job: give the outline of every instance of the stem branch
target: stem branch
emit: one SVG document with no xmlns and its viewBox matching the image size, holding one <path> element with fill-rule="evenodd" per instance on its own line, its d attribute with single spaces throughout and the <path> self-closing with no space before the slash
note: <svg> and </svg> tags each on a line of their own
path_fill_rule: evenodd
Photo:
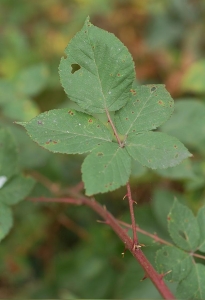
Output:
<svg viewBox="0 0 205 300">
<path fill-rule="evenodd" d="M 83 196 L 77 196 L 77 199 L 71 198 L 45 198 L 43 197 L 30 199 L 34 201 L 53 202 L 61 202 L 69 204 L 78 205 L 86 205 L 92 209 L 104 219 L 106 223 L 110 225 L 110 226 L 117 235 L 136 259 L 145 271 L 146 277 L 149 277 L 157 289 L 164 299 L 175 299 L 174 296 L 166 285 L 163 280 L 163 276 L 157 273 L 156 271 L 147 259 L 139 247 L 133 247 L 133 243 L 132 239 L 128 236 L 126 232 L 120 225 L 117 219 L 115 219 L 113 215 L 109 212 L 108 212 L 106 208 L 96 202 L 94 198 L 90 199 Z"/>
</svg>

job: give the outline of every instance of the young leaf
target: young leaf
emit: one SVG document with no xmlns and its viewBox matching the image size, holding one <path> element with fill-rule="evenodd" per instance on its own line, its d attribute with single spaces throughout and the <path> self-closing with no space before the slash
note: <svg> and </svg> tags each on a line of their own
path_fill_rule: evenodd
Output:
<svg viewBox="0 0 205 300">
<path fill-rule="evenodd" d="M 199 224 L 200 235 L 200 239 L 199 250 L 203 252 L 205 252 L 205 206 L 203 206 L 198 212 L 197 216 L 198 226 Z"/>
<path fill-rule="evenodd" d="M 199 245 L 200 233 L 198 224 L 196 219 L 191 210 L 187 207 L 181 204 L 176 200 L 175 200 L 172 208 L 168 216 L 168 228 L 173 241 L 174 241 L 176 245 L 184 250 L 189 251 L 195 251 L 198 245 Z"/>
<path fill-rule="evenodd" d="M 173 281 L 180 281 L 186 277 L 189 273 L 191 269 L 193 264 L 192 259 L 189 253 L 183 251 L 175 247 L 165 246 L 156 252 L 156 261 L 158 272 L 161 274 L 166 274 L 164 273 L 169 272 L 165 277 L 165 279 L 172 282 Z"/>
<path fill-rule="evenodd" d="M 128 152 L 134 159 L 139 161 L 143 165 L 153 169 L 159 168 L 163 168 L 172 167 L 180 163 L 184 159 L 191 155 L 181 142 L 180 142 L 175 138 L 159 132 L 146 132 L 142 134 L 134 134 L 128 135 L 126 142 L 126 148 Z"/>
<path fill-rule="evenodd" d="M 12 205 L 17 203 L 25 198 L 30 192 L 34 186 L 35 182 L 35 180 L 29 177 L 23 177 L 22 175 L 19 175 L 12 177 L 12 179 L 5 184 L 1 189 L 0 187 L 0 202 L 8 205 Z"/>
<path fill-rule="evenodd" d="M 12 226 L 13 222 L 11 209 L 9 207 L 2 203 L 0 203 L 0 225 L 1 223 L 0 230 L 0 241 L 7 235 Z"/>
<path fill-rule="evenodd" d="M 67 58 L 62 58 L 59 67 L 59 72 L 62 85 L 69 98 L 81 107 L 91 113 L 102 113 L 107 110 L 112 111 L 116 111 L 125 105 L 131 95 L 130 90 L 135 77 L 134 64 L 131 55 L 127 49 L 114 35 L 92 25 L 87 18 L 83 27 L 73 38 L 68 45 L 65 51 Z"/>
<path fill-rule="evenodd" d="M 33 140 L 43 147 L 53 152 L 57 152 L 70 154 L 79 153 L 85 153 L 90 151 L 100 144 L 104 142 L 112 142 L 112 135 L 110 132 L 103 124 L 93 117 L 84 113 L 69 109 L 65 108 L 66 109 L 57 109 L 46 112 L 41 114 L 35 118 L 28 122 L 16 122 L 25 127 L 28 133 Z"/>
<path fill-rule="evenodd" d="M 122 148 L 121 149 L 117 143 L 105 143 L 97 148 L 90 154 L 86 157 L 82 165 L 82 177 L 85 184 L 86 195 L 92 195 L 98 193 L 102 193 L 114 190 L 127 183 L 131 172 L 131 159 L 126 150 Z"/>
<path fill-rule="evenodd" d="M 132 96 L 130 101 L 121 109 L 116 113 L 115 120 L 116 127 L 119 132 L 124 135 L 127 135 L 132 132 L 139 133 L 150 130 L 155 129 L 168 120 L 172 113 L 174 108 L 174 102 L 164 85 L 146 85 L 138 86 L 137 84 L 133 84 L 131 91 Z"/>
<path fill-rule="evenodd" d="M 11 136 L 10 132 L 4 129 L 0 129 L 0 176 L 3 176 L 7 178 L 7 179 L 11 177 L 17 170 L 17 148 L 12 135 Z"/>
<path fill-rule="evenodd" d="M 205 274 L 205 266 L 197 263 L 198 264 L 194 264 L 192 269 L 188 276 L 187 275 L 186 279 L 181 281 L 178 286 L 176 295 L 177 299 L 190 299 L 192 300 L 205 299 L 205 286 L 204 282 Z"/>
</svg>

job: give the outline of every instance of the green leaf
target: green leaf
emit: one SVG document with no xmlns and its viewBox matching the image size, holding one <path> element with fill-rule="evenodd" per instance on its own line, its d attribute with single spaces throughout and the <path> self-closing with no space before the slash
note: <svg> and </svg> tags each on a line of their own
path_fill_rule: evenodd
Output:
<svg viewBox="0 0 205 300">
<path fill-rule="evenodd" d="M 180 139 L 185 144 L 195 148 L 202 148 L 204 152 L 205 140 L 205 136 L 204 132 L 205 126 L 205 104 L 201 102 L 196 99 L 181 99 L 176 102 L 175 106 L 175 110 L 173 115 L 171 119 L 163 125 L 161 129 L 165 132 L 169 134 L 173 135 Z"/>
<path fill-rule="evenodd" d="M 16 173 L 17 169 L 17 148 L 14 140 L 12 134 L 11 136 L 10 132 L 4 129 L 0 129 L 0 176 L 3 176 L 7 178 L 7 180 L 14 174 Z"/>
<path fill-rule="evenodd" d="M 65 108 L 66 109 L 57 109 L 46 112 L 41 114 L 29 122 L 25 123 L 16 123 L 25 127 L 28 133 L 33 140 L 43 147 L 53 152 L 57 152 L 70 154 L 79 153 L 85 153 L 90 151 L 100 144 L 104 142 L 112 142 L 112 136 L 110 132 L 106 126 L 93 117 L 84 113 L 69 109 Z"/>
<path fill-rule="evenodd" d="M 8 205 L 12 205 L 17 203 L 25 198 L 31 191 L 34 186 L 35 182 L 35 180 L 29 177 L 25 177 L 21 175 L 17 175 L 17 176 L 12 177 L 12 179 L 7 182 L 6 183 L 1 189 L 0 187 L 0 202 L 1 202 Z"/>
<path fill-rule="evenodd" d="M 205 206 L 203 206 L 203 208 L 202 206 L 198 212 L 197 217 L 197 219 L 200 232 L 200 238 L 199 249 L 201 252 L 205 252 Z"/>
<path fill-rule="evenodd" d="M 5 80 L 0 80 L 0 104 L 4 115 L 12 119 L 17 120 L 26 121 L 34 117 L 38 114 L 39 114 L 39 110 L 35 102 L 28 98 L 24 95 L 20 93 L 12 83 L 12 82 Z"/>
<path fill-rule="evenodd" d="M 172 208 L 168 216 L 168 227 L 170 235 L 172 239 L 178 247 L 182 248 L 183 250 L 190 251 L 195 251 L 199 244 L 200 237 L 200 233 L 198 224 L 196 219 L 191 210 L 187 207 L 181 204 L 176 200 L 175 200 Z"/>
<path fill-rule="evenodd" d="M 160 274 L 164 274 L 167 272 L 172 271 L 166 275 L 165 279 L 172 282 L 173 281 L 180 281 L 186 277 L 189 273 L 191 269 L 193 264 L 191 256 L 187 253 L 175 247 L 165 246 L 158 250 L 156 254 L 156 259 L 157 269 Z"/>
<path fill-rule="evenodd" d="M 159 168 L 163 168 L 172 167 L 180 163 L 184 159 L 191 155 L 181 142 L 180 142 L 175 138 L 159 132 L 146 132 L 146 133 L 135 135 L 137 134 L 133 134 L 129 135 L 126 141 L 126 148 L 128 152 L 134 159 L 139 161 L 143 165 L 153 169 Z"/>
<path fill-rule="evenodd" d="M 2 203 L 0 203 L 0 241 L 7 235 L 11 228 L 13 224 L 13 221 L 11 209 L 7 206 Z"/>
<path fill-rule="evenodd" d="M 155 172 L 160 175 L 167 178 L 176 179 L 180 180 L 181 179 L 194 179 L 196 176 L 193 171 L 192 165 L 190 160 L 189 159 L 185 159 L 183 162 L 176 166 L 171 168 L 165 169 L 157 169 Z"/>
<path fill-rule="evenodd" d="M 192 300 L 205 299 L 205 287 L 204 283 L 205 273 L 205 266 L 201 264 L 194 264 L 192 269 L 188 276 L 187 275 L 186 279 L 181 281 L 178 286 L 177 289 L 176 297 L 179 299 L 190 299 Z"/>
<path fill-rule="evenodd" d="M 49 76 L 49 72 L 47 66 L 44 64 L 41 64 L 37 65 L 31 66 L 26 69 L 21 71 L 17 76 L 14 81 L 16 89 L 17 89 L 18 93 L 24 94 L 28 96 L 34 96 L 41 92 L 45 87 L 47 83 Z"/>
<path fill-rule="evenodd" d="M 203 59 L 193 63 L 187 71 L 182 79 L 182 90 L 185 91 L 197 93 L 205 93 L 204 79 L 205 75 L 205 60 Z"/>
<path fill-rule="evenodd" d="M 82 165 L 82 177 L 85 184 L 86 195 L 92 195 L 98 193 L 102 193 L 114 190 L 124 185 L 128 182 L 131 171 L 131 159 L 127 153 L 125 149 L 119 147 L 118 143 L 105 143 L 97 148 L 90 154 L 86 157 Z"/>
<path fill-rule="evenodd" d="M 174 102 L 164 85 L 146 85 L 138 86 L 137 84 L 133 84 L 133 87 L 131 91 L 132 97 L 130 101 L 121 109 L 116 113 L 115 122 L 118 133 L 119 132 L 122 134 L 127 135 L 132 132 L 139 133 L 150 130 L 155 129 L 168 120 L 172 113 L 174 108 Z"/>
<path fill-rule="evenodd" d="M 130 91 L 135 77 L 134 64 L 131 55 L 127 49 L 114 35 L 107 32 L 92 25 L 87 18 L 83 27 L 80 32 L 77 33 L 68 45 L 65 51 L 67 58 L 62 58 L 60 63 L 59 70 L 61 82 L 69 98 L 83 108 L 92 113 L 102 113 L 107 110 L 111 111 L 115 111 L 123 107 L 130 98 L 131 94 Z"/>
</svg>

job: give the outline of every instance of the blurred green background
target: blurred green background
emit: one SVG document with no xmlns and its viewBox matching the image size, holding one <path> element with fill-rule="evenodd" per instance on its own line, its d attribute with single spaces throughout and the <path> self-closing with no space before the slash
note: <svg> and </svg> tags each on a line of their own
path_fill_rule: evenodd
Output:
<svg viewBox="0 0 205 300">
<path fill-rule="evenodd" d="M 8 128 L 14 135 L 19 149 L 19 168 L 24 172 L 35 177 L 38 182 L 31 196 L 49 195 L 67 187 L 72 187 L 81 181 L 80 167 L 83 160 L 82 156 L 52 154 L 39 147 L 28 138 L 24 130 L 13 124 L 13 121 L 27 121 L 41 112 L 49 109 L 72 106 L 61 87 L 58 74 L 58 65 L 68 42 L 84 23 L 85 18 L 89 15 L 93 24 L 115 34 L 129 49 L 135 62 L 137 80 L 140 84 L 153 83 L 164 83 L 176 102 L 174 116 L 160 129 L 179 138 L 195 156 L 176 167 L 164 170 L 152 171 L 134 163 L 131 180 L 134 198 L 138 203 L 136 210 L 136 221 L 143 229 L 169 240 L 166 222 L 166 217 L 175 196 L 182 202 L 190 206 L 195 213 L 205 202 L 205 0 L 55 0 L 0 0 L 0 127 Z M 41 204 L 24 201 L 14 208 L 14 225 L 9 235 L 0 244 L 0 298 L 19 299 L 40 299 L 59 298 L 66 299 L 89 298 L 121 298 L 160 299 L 159 295 L 149 280 L 140 282 L 144 275 L 141 269 L 128 252 L 122 259 L 123 245 L 109 228 L 97 222 L 98 216 L 87 208 L 53 204 Z M 122 199 L 126 192 L 122 187 L 115 192 L 96 196 L 97 200 L 106 206 L 116 217 L 129 222 L 128 205 Z M 147 245 L 143 250 L 153 264 L 154 255 L 159 246 L 146 236 L 139 235 L 141 243 Z M 176 289 L 173 284 L 170 289 Z"/>
</svg>

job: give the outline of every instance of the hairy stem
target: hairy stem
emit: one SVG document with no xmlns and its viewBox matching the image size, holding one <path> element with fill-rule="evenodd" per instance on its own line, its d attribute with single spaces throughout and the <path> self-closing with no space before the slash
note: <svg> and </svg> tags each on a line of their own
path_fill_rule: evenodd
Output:
<svg viewBox="0 0 205 300">
<path fill-rule="evenodd" d="M 134 202 L 132 198 L 130 185 L 131 184 L 127 183 L 127 197 L 128 197 L 130 213 L 132 226 L 133 238 L 133 245 L 134 249 L 138 244 L 138 241 L 136 227 L 135 217 L 134 212 L 134 208 L 133 206 Z"/>
<path fill-rule="evenodd" d="M 156 271 L 147 259 L 140 248 L 141 247 L 133 247 L 133 242 L 124 229 L 120 225 L 117 219 L 115 219 L 113 215 L 109 212 L 108 212 L 106 208 L 96 202 L 94 198 L 90 199 L 79 195 L 75 198 L 38 198 L 30 199 L 34 201 L 55 202 L 61 202 L 69 204 L 78 205 L 86 205 L 95 211 L 99 215 L 103 218 L 103 219 L 113 230 L 122 241 L 127 249 L 129 250 L 139 263 L 145 272 L 145 277 L 149 277 L 157 289 L 164 299 L 175 299 L 174 296 L 166 285 L 163 280 L 163 275 L 158 274 Z"/>
</svg>

